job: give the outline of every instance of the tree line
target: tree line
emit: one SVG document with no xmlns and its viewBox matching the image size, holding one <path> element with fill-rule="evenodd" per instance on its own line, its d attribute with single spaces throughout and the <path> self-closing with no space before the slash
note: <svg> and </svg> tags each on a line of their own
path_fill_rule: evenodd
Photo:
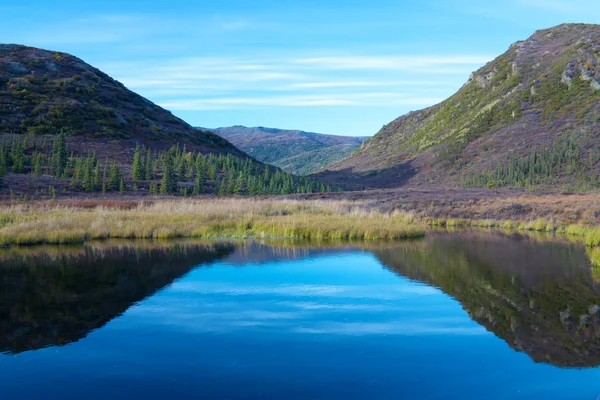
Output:
<svg viewBox="0 0 600 400">
<path fill-rule="evenodd" d="M 93 150 L 86 155 L 74 155 L 68 148 L 65 134 L 61 132 L 55 136 L 50 152 L 46 143 L 40 144 L 24 135 L 11 135 L 8 139 L 4 137 L 0 145 L 0 177 L 9 172 L 18 173 L 27 173 L 33 176 L 50 175 L 60 178 L 70 179 L 71 188 L 88 192 L 133 191 L 146 190 L 151 194 L 169 194 L 198 195 L 206 193 L 221 195 L 269 195 L 323 192 L 331 191 L 330 187 L 306 177 L 292 175 L 277 168 L 259 163 L 249 158 L 244 159 L 228 154 L 202 154 L 176 145 L 166 150 L 154 150 L 141 145 L 136 146 L 130 162 L 125 164 L 109 159 L 100 160 Z"/>
<path fill-rule="evenodd" d="M 570 176 L 574 178 L 569 184 L 571 188 L 585 190 L 600 187 L 600 180 L 595 167 L 599 159 L 598 149 L 591 149 L 584 153 L 578 135 L 562 135 L 555 139 L 552 144 L 535 148 L 522 155 L 511 153 L 507 160 L 498 163 L 494 168 L 461 176 L 460 182 L 462 187 L 477 187 L 498 188 L 503 187 L 532 189 L 539 186 L 559 184 L 563 176 Z"/>
</svg>

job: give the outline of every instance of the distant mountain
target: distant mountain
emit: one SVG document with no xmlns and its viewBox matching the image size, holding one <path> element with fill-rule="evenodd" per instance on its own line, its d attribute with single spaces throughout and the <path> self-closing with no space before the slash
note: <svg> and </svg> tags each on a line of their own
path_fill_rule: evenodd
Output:
<svg viewBox="0 0 600 400">
<path fill-rule="evenodd" d="M 260 161 L 277 166 L 288 172 L 301 175 L 305 175 L 315 172 L 332 163 L 339 161 L 353 153 L 368 138 L 364 137 L 339 136 L 314 133 L 295 130 L 288 130 L 260 127 L 249 128 L 242 126 L 235 126 L 222 128 L 212 129 L 214 133 L 228 140 L 240 149 L 246 152 Z"/>
<path fill-rule="evenodd" d="M 395 187 L 405 185 L 508 187 L 587 189 L 600 186 L 597 172 L 600 164 L 600 25 L 567 24 L 536 32 L 528 39 L 511 45 L 508 51 L 478 70 L 458 92 L 440 104 L 402 116 L 386 125 L 350 157 L 331 166 L 329 171 L 317 175 L 322 181 L 339 183 L 347 187 Z"/>
<path fill-rule="evenodd" d="M 209 132 L 199 131 L 152 102 L 127 89 L 124 85 L 72 55 L 13 44 L 0 44 L 0 133 L 55 134 L 63 130 L 68 136 L 78 136 L 84 138 L 137 142 L 153 147 L 182 143 L 203 152 L 230 153 L 241 156 L 246 156 L 220 137 Z"/>
</svg>

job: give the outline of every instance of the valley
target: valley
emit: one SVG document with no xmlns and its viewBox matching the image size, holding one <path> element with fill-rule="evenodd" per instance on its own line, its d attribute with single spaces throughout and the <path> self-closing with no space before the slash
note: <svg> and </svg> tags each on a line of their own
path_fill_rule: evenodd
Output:
<svg viewBox="0 0 600 400">
<path fill-rule="evenodd" d="M 331 164 L 339 161 L 349 156 L 360 147 L 367 137 L 361 137 L 330 135 L 293 130 L 286 130 L 261 127 L 249 128 L 241 126 L 234 126 L 225 128 L 207 129 L 226 139 L 239 148 L 262 162 L 276 166 L 287 172 L 300 175 L 308 175 L 316 172 Z"/>
<path fill-rule="evenodd" d="M 600 331 L 600 28 L 596 6 L 563 0 L 495 2 L 302 1 L 152 2 L 82 2 L 36 0 L 1 4 L 3 42 L 23 44 L 0 44 L 0 284 L 0 394 L 1 398 L 88 399 L 473 399 L 599 399 Z"/>
<path fill-rule="evenodd" d="M 477 71 L 456 94 L 440 104 L 399 117 L 371 138 L 327 135 L 293 130 L 237 126 L 215 129 L 195 128 L 131 91 L 101 71 L 68 54 L 12 45 L 0 46 L 0 98 L 6 106 L 1 111 L 0 128 L 4 131 L 0 150 L 1 204 L 22 207 L 33 202 L 39 207 L 76 207 L 90 200 L 88 208 L 111 204 L 151 204 L 174 198 L 254 197 L 263 202 L 278 201 L 279 196 L 296 201 L 329 201 L 353 204 L 356 209 L 382 216 L 398 213 L 411 215 L 424 226 L 513 226 L 525 230 L 566 231 L 571 226 L 594 227 L 598 222 L 600 206 L 594 192 L 600 183 L 600 147 L 596 145 L 599 133 L 600 26 L 568 23 L 535 33 Z M 139 235 L 152 238 L 153 228 Z M 176 236 L 187 230 L 174 227 Z M 239 234 L 237 227 L 224 235 Z M 241 235 L 255 235 L 253 228 Z"/>
</svg>

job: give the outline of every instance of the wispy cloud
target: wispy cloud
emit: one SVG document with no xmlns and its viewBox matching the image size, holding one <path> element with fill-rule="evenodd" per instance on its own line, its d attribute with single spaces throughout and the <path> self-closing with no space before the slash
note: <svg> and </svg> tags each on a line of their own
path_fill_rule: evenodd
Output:
<svg viewBox="0 0 600 400">
<path fill-rule="evenodd" d="M 193 57 L 167 61 L 155 60 L 142 63 L 108 63 L 101 66 L 129 87 L 169 109 L 176 111 L 252 109 L 274 107 L 324 107 L 337 106 L 394 107 L 403 106 L 415 108 L 432 105 L 442 100 L 450 92 L 461 85 L 469 74 L 486 60 L 487 56 L 432 56 L 407 57 L 363 56 L 350 57 L 260 58 Z M 448 79 L 448 74 L 454 75 L 459 79 Z"/>
<path fill-rule="evenodd" d="M 159 103 L 162 107 L 173 110 L 207 110 L 234 109 L 240 106 L 247 108 L 266 106 L 302 107 L 315 106 L 352 106 L 373 107 L 377 106 L 384 107 L 406 105 L 425 106 L 443 101 L 443 97 L 405 97 L 391 93 L 352 93 L 341 95 L 270 96 L 266 97 L 237 97 L 173 100 Z"/>
<path fill-rule="evenodd" d="M 563 15 L 567 15 L 580 14 L 581 8 L 586 9 L 586 11 L 597 16 L 600 12 L 596 7 L 589 7 L 589 1 L 575 0 L 512 0 L 517 5 L 530 7 Z"/>
<path fill-rule="evenodd" d="M 491 60 L 494 57 L 488 56 L 416 56 L 394 57 L 363 57 L 354 56 L 350 57 L 327 57 L 307 58 L 295 60 L 298 64 L 309 65 L 319 69 L 346 70 L 358 69 L 359 70 L 410 70 L 417 71 L 424 67 L 428 68 L 461 65 L 470 66 L 477 65 L 481 65 Z M 443 72 L 443 68 L 440 68 L 440 72 Z"/>
</svg>

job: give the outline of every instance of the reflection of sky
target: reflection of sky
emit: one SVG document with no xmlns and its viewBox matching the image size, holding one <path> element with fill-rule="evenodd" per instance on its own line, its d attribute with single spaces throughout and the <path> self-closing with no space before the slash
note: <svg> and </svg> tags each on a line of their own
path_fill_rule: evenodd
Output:
<svg viewBox="0 0 600 400">
<path fill-rule="evenodd" d="M 262 266 L 232 269 L 225 263 L 222 268 L 196 269 L 183 280 L 174 283 L 167 292 L 131 309 L 128 314 L 135 320 L 142 318 L 144 324 L 160 324 L 196 333 L 229 333 L 233 331 L 262 331 L 283 334 L 376 335 L 433 335 L 440 334 L 471 335 L 485 333 L 485 329 L 465 318 L 459 307 L 436 289 L 402 279 L 381 268 L 370 254 L 352 254 L 290 262 L 272 262 Z M 430 311 L 437 310 L 437 316 Z"/>
<path fill-rule="evenodd" d="M 299 261 L 279 261 L 243 266 L 217 263 L 208 268 L 198 268 L 155 295 L 130 308 L 125 314 L 77 343 L 13 356 L 0 356 L 0 394 L 5 398 L 21 397 L 68 398 L 257 398 L 381 398 L 490 399 L 523 398 L 565 399 L 596 398 L 600 391 L 598 370 L 562 370 L 551 366 L 535 364 L 525 354 L 514 352 L 502 341 L 471 320 L 457 302 L 436 289 L 399 277 L 386 269 L 369 253 L 357 253 L 321 256 Z"/>
</svg>

